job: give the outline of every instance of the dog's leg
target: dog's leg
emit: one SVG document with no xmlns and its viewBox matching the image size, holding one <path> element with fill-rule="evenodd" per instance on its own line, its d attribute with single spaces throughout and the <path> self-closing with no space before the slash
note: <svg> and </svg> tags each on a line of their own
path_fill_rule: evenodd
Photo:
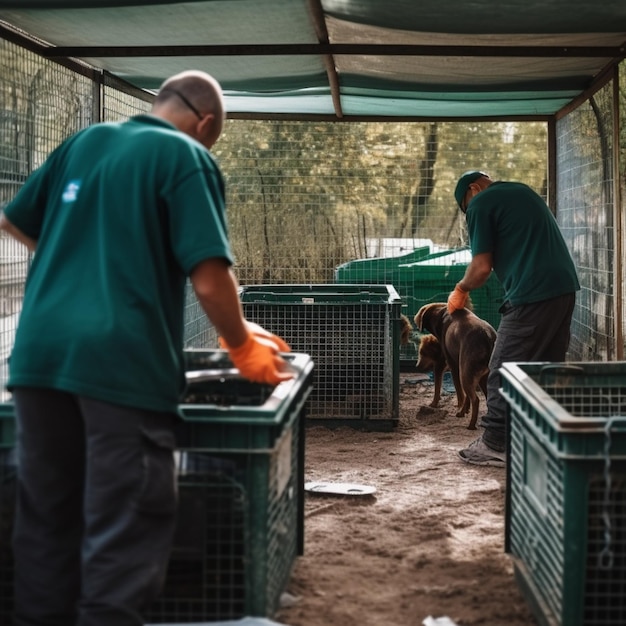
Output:
<svg viewBox="0 0 626 626">
<path fill-rule="evenodd" d="M 481 376 L 479 380 L 477 385 L 473 382 L 473 397 L 471 401 L 472 410 L 470 422 L 467 429 L 475 430 L 478 416 L 480 401 L 475 390 L 478 386 L 482 391 L 486 401 L 487 395 L 487 384 L 488 372 Z"/>
<path fill-rule="evenodd" d="M 479 386 L 482 391 L 486 401 L 487 397 L 487 381 L 489 372 L 488 371 L 480 378 L 479 382 Z"/>
<path fill-rule="evenodd" d="M 473 396 L 471 400 L 471 418 L 469 424 L 467 428 L 470 430 L 476 430 L 476 423 L 478 418 L 479 406 L 479 399 L 474 389 Z"/>
<path fill-rule="evenodd" d="M 461 417 L 465 415 L 469 407 L 467 397 L 464 391 L 462 383 L 459 376 L 459 372 L 457 367 L 450 367 L 451 372 L 454 386 L 456 391 L 457 399 L 457 411 L 456 416 Z"/>
<path fill-rule="evenodd" d="M 468 384 L 467 389 L 471 389 L 471 393 L 467 394 L 471 396 L 471 418 L 468 427 L 471 430 L 475 430 L 478 416 L 480 402 L 476 389 L 481 388 L 486 400 L 487 395 L 486 393 L 487 389 L 486 389 L 488 374 L 488 369 L 487 372 L 483 373 L 478 380 L 478 383 L 472 376 L 472 380 Z"/>
<path fill-rule="evenodd" d="M 437 408 L 439 404 L 441 393 L 443 374 L 445 369 L 445 365 L 440 363 L 435 363 L 433 370 L 434 382 L 434 396 L 432 401 L 429 406 L 433 408 Z"/>
</svg>

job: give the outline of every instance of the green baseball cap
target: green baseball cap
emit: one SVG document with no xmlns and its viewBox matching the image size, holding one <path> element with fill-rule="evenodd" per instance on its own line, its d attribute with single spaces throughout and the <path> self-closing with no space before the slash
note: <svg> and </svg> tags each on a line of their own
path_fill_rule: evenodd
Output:
<svg viewBox="0 0 626 626">
<path fill-rule="evenodd" d="M 489 177 L 489 175 L 482 171 L 474 170 L 470 170 L 461 175 L 457 183 L 454 193 L 455 198 L 459 207 L 462 211 L 462 207 L 461 205 L 464 197 L 467 192 L 469 185 L 479 178 L 483 176 Z"/>
</svg>

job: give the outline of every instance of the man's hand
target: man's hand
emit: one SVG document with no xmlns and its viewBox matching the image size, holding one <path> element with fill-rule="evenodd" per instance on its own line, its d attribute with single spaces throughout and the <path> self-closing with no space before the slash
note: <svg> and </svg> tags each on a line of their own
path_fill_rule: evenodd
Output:
<svg viewBox="0 0 626 626">
<path fill-rule="evenodd" d="M 290 352 L 291 350 L 290 346 L 280 337 L 271 333 L 258 324 L 247 320 L 245 320 L 245 324 L 249 331 L 251 333 L 257 337 L 262 338 L 270 339 L 277 345 L 280 352 Z"/>
<path fill-rule="evenodd" d="M 241 375 L 254 382 L 270 384 L 276 384 L 294 377 L 294 373 L 286 371 L 288 363 L 277 353 L 290 351 L 290 347 L 279 337 L 271 333 L 254 323 L 246 321 L 249 332 L 247 339 L 241 346 L 234 348 L 230 347 L 220 336 L 219 340 L 220 346 L 228 351 L 234 366 L 240 371 Z"/>
<path fill-rule="evenodd" d="M 447 302 L 447 310 L 449 314 L 450 314 L 457 310 L 464 308 L 468 300 L 469 296 L 469 291 L 466 291 L 460 287 L 460 283 L 457 283 L 454 290 L 449 294 Z"/>
</svg>

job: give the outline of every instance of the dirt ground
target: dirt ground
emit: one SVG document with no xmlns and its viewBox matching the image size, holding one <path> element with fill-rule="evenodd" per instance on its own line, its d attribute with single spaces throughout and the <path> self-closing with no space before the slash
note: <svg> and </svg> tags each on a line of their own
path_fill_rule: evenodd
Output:
<svg viewBox="0 0 626 626">
<path fill-rule="evenodd" d="M 425 618 L 447 616 L 460 626 L 533 626 L 537 625 L 514 578 L 510 556 L 504 552 L 504 504 L 506 480 L 505 469 L 465 465 L 456 453 L 481 432 L 467 430 L 468 418 L 455 418 L 456 397 L 449 392 L 443 394 L 439 409 L 429 408 L 433 392 L 432 382 L 419 373 L 400 372 L 400 421 L 392 432 L 364 432 L 347 427 L 336 429 L 310 425 L 306 432 L 305 480 L 356 483 L 376 487 L 374 496 L 332 496 L 307 493 L 305 504 L 305 552 L 296 562 L 286 598 L 294 603 L 281 609 L 274 620 L 290 626 L 421 626 Z M 481 394 L 481 411 L 485 402 Z"/>
</svg>

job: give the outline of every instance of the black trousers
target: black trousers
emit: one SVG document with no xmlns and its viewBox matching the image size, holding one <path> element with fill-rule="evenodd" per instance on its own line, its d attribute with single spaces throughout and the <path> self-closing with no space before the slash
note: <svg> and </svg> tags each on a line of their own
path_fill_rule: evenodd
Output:
<svg viewBox="0 0 626 626">
<path fill-rule="evenodd" d="M 502 316 L 497 332 L 497 338 L 489 365 L 490 369 L 487 385 L 487 414 L 481 419 L 481 425 L 485 427 L 482 440 L 490 447 L 496 450 L 505 451 L 506 447 L 507 405 L 500 393 L 501 381 L 500 368 L 504 362 L 536 362 L 540 361 L 557 362 L 564 362 L 570 339 L 570 328 L 575 302 L 575 292 L 547 300 L 515 307 L 504 305 L 501 310 Z"/>
<path fill-rule="evenodd" d="M 109 404 L 53 390 L 20 388 L 13 391 L 17 418 L 18 481 L 16 517 L 13 540 L 15 567 L 15 626 L 137 626 L 143 623 L 140 614 L 142 608 L 155 597 L 163 583 L 174 530 L 177 503 L 176 478 L 174 460 L 176 415 L 147 411 Z"/>
</svg>

